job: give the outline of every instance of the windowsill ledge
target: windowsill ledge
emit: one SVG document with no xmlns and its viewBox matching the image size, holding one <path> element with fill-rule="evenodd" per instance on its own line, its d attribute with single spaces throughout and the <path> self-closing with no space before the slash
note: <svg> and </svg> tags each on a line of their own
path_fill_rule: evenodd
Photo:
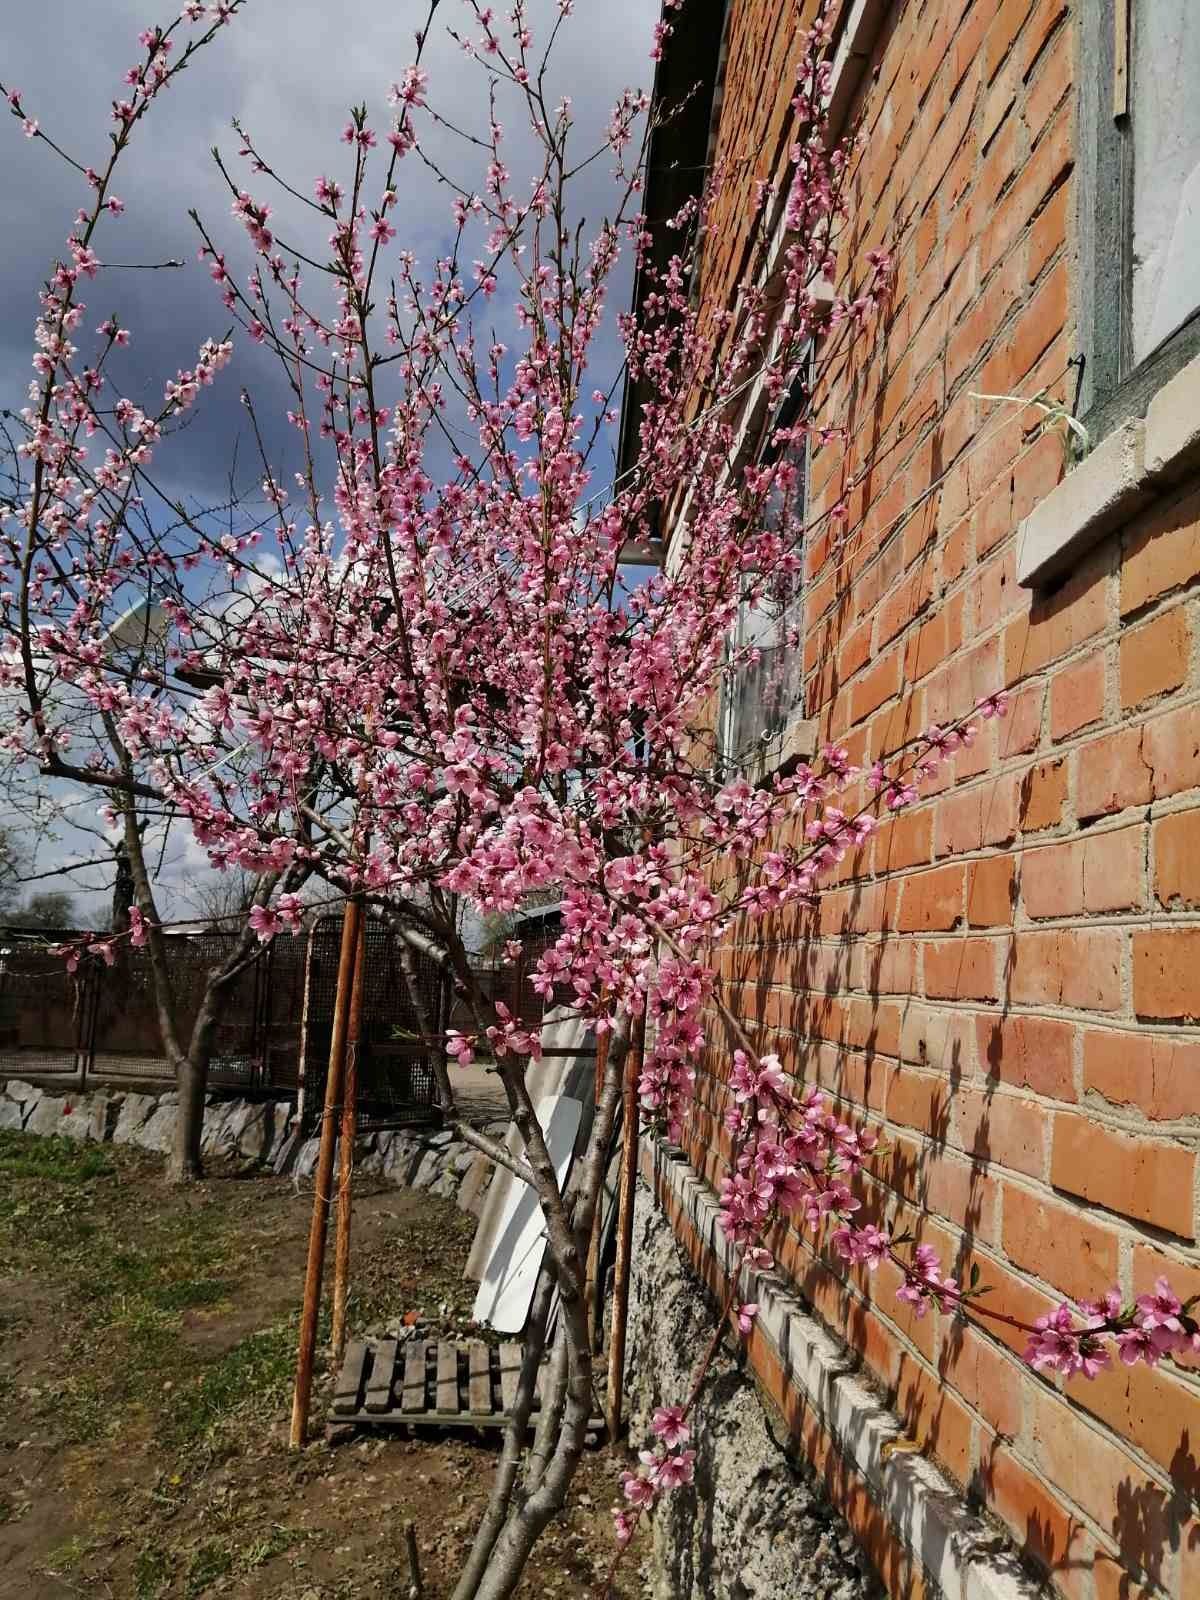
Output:
<svg viewBox="0 0 1200 1600">
<path fill-rule="evenodd" d="M 1115 430 L 1064 478 L 1019 525 L 1017 537 L 1017 576 L 1019 584 L 1035 588 L 1062 576 L 1086 550 L 1150 503 L 1159 492 L 1200 463 L 1200 358 L 1195 358 L 1151 399 L 1144 419 L 1134 418 Z"/>
<path fill-rule="evenodd" d="M 818 722 L 812 718 L 794 718 L 777 734 L 764 744 L 746 773 L 747 779 L 756 787 L 760 787 L 776 775 L 787 776 L 799 765 L 810 760 L 817 750 Z"/>
</svg>

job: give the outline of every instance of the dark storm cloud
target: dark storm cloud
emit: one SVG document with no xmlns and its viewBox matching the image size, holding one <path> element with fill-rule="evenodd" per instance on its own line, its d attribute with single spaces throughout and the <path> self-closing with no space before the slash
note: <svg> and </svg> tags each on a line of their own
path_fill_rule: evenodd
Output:
<svg viewBox="0 0 1200 1600">
<path fill-rule="evenodd" d="M 150 403 L 179 366 L 190 365 L 203 338 L 224 332 L 229 319 L 196 255 L 198 238 L 186 212 L 194 205 L 229 252 L 231 267 L 249 259 L 209 148 L 220 145 L 236 178 L 276 205 L 279 234 L 322 255 L 326 225 L 294 221 L 299 214 L 238 162 L 231 118 L 243 121 L 266 157 L 305 194 L 318 174 L 345 172 L 349 153 L 338 139 L 351 103 L 366 102 L 375 129 L 388 127 L 387 87 L 413 58 L 415 30 L 426 21 L 427 0 L 252 0 L 151 112 L 113 185 L 128 207 L 125 217 L 105 222 L 97 247 L 102 261 L 147 262 L 183 258 L 181 271 L 105 271 L 86 287 L 89 328 L 115 309 L 134 337 L 116 374 L 127 394 Z M 28 112 L 81 163 L 99 166 L 106 151 L 112 100 L 122 92 L 121 74 L 141 54 L 135 36 L 147 24 L 169 20 L 171 8 L 155 0 L 45 0 L 28 5 L 8 0 L 0 52 L 0 80 L 21 89 Z M 20 405 L 28 381 L 37 287 L 62 246 L 87 186 L 40 142 L 26 142 L 14 118 L 0 124 L 0 185 L 7 228 L 0 268 L 0 400 Z M 581 0 L 561 36 L 550 89 L 571 96 L 582 148 L 604 123 L 621 88 L 649 80 L 648 45 L 658 0 Z M 243 383 L 253 391 L 272 449 L 292 446 L 282 415 L 288 401 L 271 355 L 240 340 L 234 367 L 205 399 L 201 414 L 159 460 L 175 491 L 219 498 L 229 471 L 232 442 L 242 430 L 242 462 L 251 470 L 237 394 Z M 485 78 L 446 34 L 448 25 L 471 33 L 469 12 L 458 0 L 442 0 L 426 52 L 431 102 L 458 124 L 478 131 L 486 125 Z M 396 242 L 428 261 L 449 238 L 449 197 L 411 155 L 402 165 Z M 613 206 L 606 162 L 596 162 L 579 182 L 574 205 L 593 225 Z M 433 145 L 451 173 L 481 186 L 480 151 L 468 152 L 434 130 Z M 536 25 L 554 13 L 544 0 L 530 8 Z M 501 111 L 507 131 L 518 134 L 515 107 Z M 625 275 L 612 286 L 617 301 L 628 293 Z M 515 138 L 513 171 L 520 172 L 521 141 Z M 615 345 L 604 342 L 610 366 Z"/>
<path fill-rule="evenodd" d="M 386 91 L 413 58 L 415 30 L 425 22 L 428 0 L 253 0 L 153 109 L 120 167 L 114 189 L 128 206 L 124 217 L 105 222 L 96 249 L 106 262 L 186 261 L 182 271 L 105 271 L 85 288 L 87 331 L 115 310 L 134 338 L 113 372 L 125 394 L 155 405 L 164 380 L 191 363 L 202 340 L 224 332 L 230 320 L 196 252 L 198 237 L 186 213 L 195 206 L 229 253 L 230 266 L 244 275 L 249 251 L 209 152 L 217 144 L 256 197 L 277 205 L 276 232 L 324 257 L 325 221 L 300 236 L 294 223 L 299 212 L 240 164 L 230 118 L 239 117 L 267 159 L 307 195 L 317 174 L 345 174 L 349 153 L 339 138 L 350 104 L 365 102 L 380 134 L 390 125 Z M 123 73 L 141 54 L 136 33 L 174 14 L 163 0 L 1 0 L 0 81 L 22 91 L 27 112 L 80 163 L 101 166 Z M 5 115 L 0 121 L 0 195 L 6 227 L 0 257 L 0 406 L 21 406 L 28 383 L 38 291 L 89 193 L 82 179 Z M 285 468 L 296 437 L 281 419 L 290 401 L 270 353 L 239 336 L 234 363 L 208 392 L 188 428 L 156 452 L 155 471 L 173 495 L 211 504 L 223 495 L 237 442 L 241 490 L 259 480 L 237 394 L 251 388 L 273 458 Z M 563 32 L 549 98 L 570 95 L 582 151 L 601 128 L 622 87 L 649 83 L 648 47 L 659 0 L 581 0 Z M 446 24 L 473 31 L 461 0 L 442 0 L 426 55 L 431 103 L 465 129 L 483 131 L 487 117 L 485 77 L 446 36 Z M 38 798 L 55 816 L 54 836 L 43 840 L 0 791 L 0 825 L 14 829 L 39 870 L 104 854 L 92 831 L 100 797 L 45 783 Z M 449 199 L 411 155 L 401 164 L 396 242 L 427 262 L 450 240 Z M 167 915 L 192 915 L 187 886 L 206 871 L 202 852 L 182 835 L 171 847 L 163 875 Z M 588 168 L 575 191 L 575 210 L 593 228 L 614 207 L 607 160 Z M 39 886 L 76 890 L 79 910 L 104 915 L 108 872 L 102 868 Z M 447 169 L 474 188 L 483 186 L 479 159 L 434 130 L 430 136 Z M 605 382 L 616 368 L 616 342 L 610 331 L 597 354 Z M 629 266 L 610 289 L 610 311 L 628 302 Z M 554 13 L 553 0 L 536 0 L 529 8 L 536 25 Z M 514 180 L 529 146 L 514 138 Z M 518 120 L 510 104 L 500 115 L 515 137 Z M 507 309 L 500 293 L 493 304 L 503 334 Z M 597 463 L 595 482 L 606 482 L 608 467 Z"/>
</svg>

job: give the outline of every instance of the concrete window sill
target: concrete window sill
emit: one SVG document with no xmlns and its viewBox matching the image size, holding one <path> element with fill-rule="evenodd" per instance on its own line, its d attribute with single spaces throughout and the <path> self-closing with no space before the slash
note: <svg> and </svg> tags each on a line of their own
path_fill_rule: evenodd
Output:
<svg viewBox="0 0 1200 1600">
<path fill-rule="evenodd" d="M 1166 488 L 1200 463 L 1200 356 L 1189 363 L 1151 399 L 1145 418 L 1134 418 L 1118 428 L 1064 478 L 1019 525 L 1017 537 L 1017 576 L 1019 584 L 1037 588 L 1065 575 L 1085 551 L 1146 506 Z"/>
<path fill-rule="evenodd" d="M 750 783 L 757 787 L 767 783 L 774 775 L 787 776 L 799 765 L 810 760 L 816 751 L 818 726 L 817 719 L 795 718 L 763 745 L 752 762 L 748 762 L 745 774 Z"/>
</svg>

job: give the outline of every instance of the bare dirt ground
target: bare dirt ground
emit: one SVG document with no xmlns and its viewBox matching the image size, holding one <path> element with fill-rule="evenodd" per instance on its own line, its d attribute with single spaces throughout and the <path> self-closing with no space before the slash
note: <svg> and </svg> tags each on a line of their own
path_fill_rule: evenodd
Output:
<svg viewBox="0 0 1200 1600">
<path fill-rule="evenodd" d="M 402 1527 L 415 1520 L 428 1600 L 447 1596 L 490 1482 L 496 1446 L 464 1436 L 416 1439 L 365 1433 L 333 1449 L 320 1438 L 299 1455 L 286 1450 L 295 1331 L 311 1196 L 288 1181 L 224 1170 L 189 1191 L 166 1189 L 157 1157 L 0 1132 L 0 1600 L 65 1600 L 78 1595 L 125 1600 L 272 1600 L 389 1600 L 409 1594 Z M 467 1327 L 473 1288 L 460 1277 L 474 1222 L 445 1200 L 364 1181 L 356 1206 L 351 1331 L 414 1312 L 432 1337 Z M 603 1450 L 587 1455 L 568 1508 L 540 1545 L 520 1593 L 526 1597 L 599 1594 L 613 1551 L 609 1519 L 620 1463 Z M 635 1547 L 611 1592 L 628 1600 L 644 1591 Z M 314 1401 L 314 1420 L 325 1414 L 327 1374 Z"/>
</svg>

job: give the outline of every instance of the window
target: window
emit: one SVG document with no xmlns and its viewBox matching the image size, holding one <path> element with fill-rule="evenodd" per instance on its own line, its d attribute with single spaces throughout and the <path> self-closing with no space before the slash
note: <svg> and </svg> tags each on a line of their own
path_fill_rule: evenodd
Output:
<svg viewBox="0 0 1200 1600">
<path fill-rule="evenodd" d="M 1097 0 L 1082 8 L 1083 41 L 1080 132 L 1081 347 L 1086 358 L 1082 410 L 1093 444 L 1128 417 L 1144 413 L 1149 397 L 1200 349 L 1200 94 L 1200 7 L 1195 0 Z"/>
<path fill-rule="evenodd" d="M 765 593 L 743 601 L 729 644 L 729 654 L 740 663 L 727 672 L 722 693 L 719 740 L 722 769 L 755 778 L 779 767 L 791 753 L 786 747 L 786 733 L 803 715 L 803 577 L 800 571 L 773 577 Z M 788 446 L 783 457 L 798 469 L 790 490 L 773 489 L 766 511 L 769 526 L 801 528 L 806 511 L 808 455 L 807 443 Z M 795 417 L 803 396 L 799 389 L 780 410 L 772 427 L 787 426 Z M 742 660 L 746 650 L 753 652 L 749 660 Z"/>
</svg>

